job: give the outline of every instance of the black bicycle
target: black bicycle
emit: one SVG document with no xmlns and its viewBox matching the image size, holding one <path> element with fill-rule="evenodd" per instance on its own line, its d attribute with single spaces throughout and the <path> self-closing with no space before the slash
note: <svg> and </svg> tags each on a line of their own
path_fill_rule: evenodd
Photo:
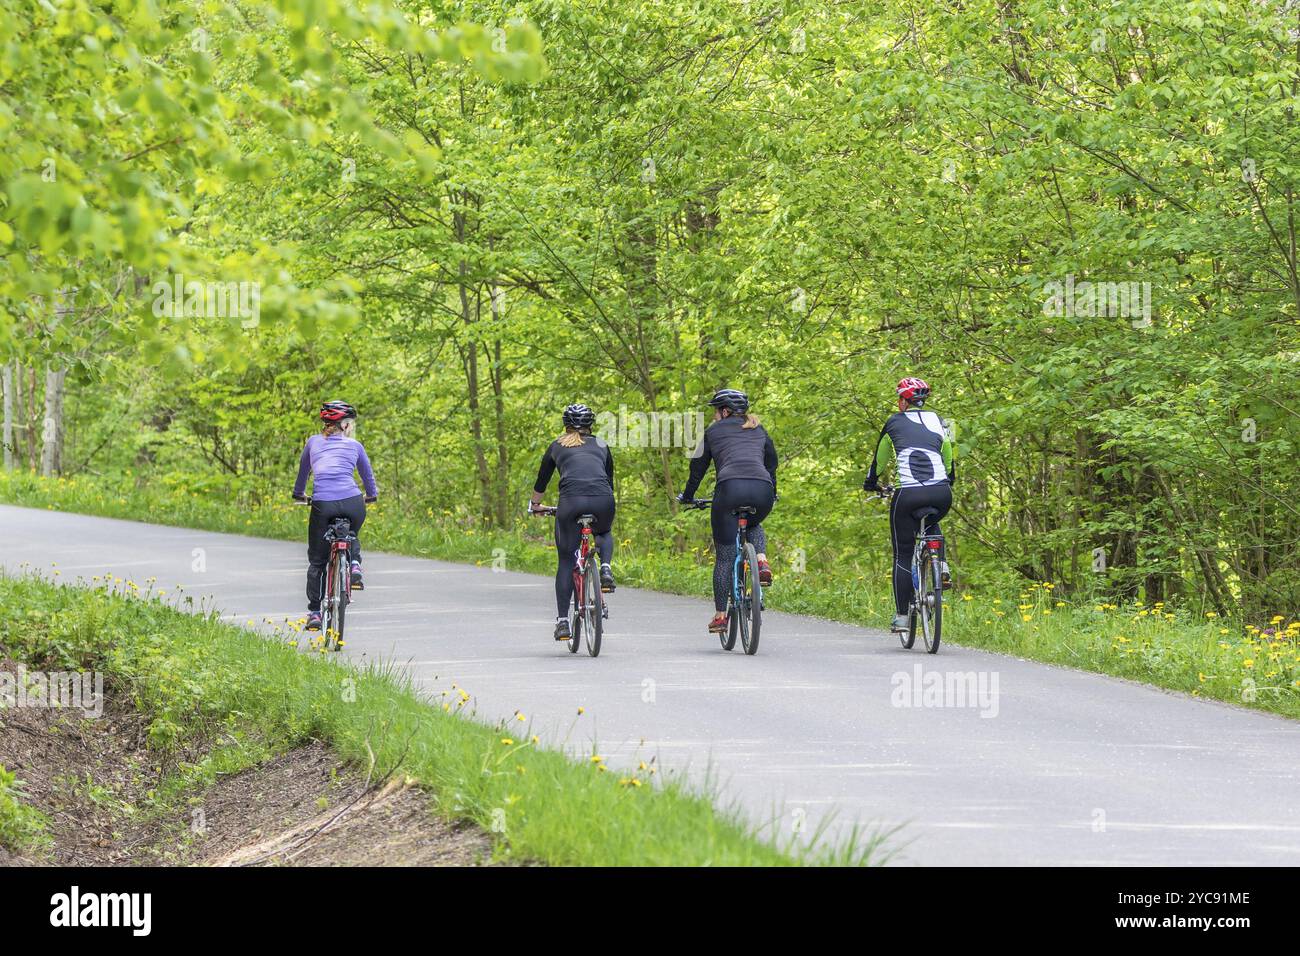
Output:
<svg viewBox="0 0 1300 956">
<path fill-rule="evenodd" d="M 911 514 L 919 523 L 910 568 L 913 587 L 913 597 L 909 609 L 907 630 L 898 632 L 902 646 L 907 649 L 913 648 L 919 627 L 926 651 L 931 654 L 937 653 L 941 640 L 943 601 L 942 563 L 944 559 L 944 539 L 942 534 L 930 530 L 940 512 L 932 507 L 922 507 Z M 875 496 L 890 501 L 896 490 L 888 486 L 882 486 Z"/>
<path fill-rule="evenodd" d="M 756 549 L 749 539 L 749 517 L 758 511 L 754 506 L 742 505 L 731 512 L 737 517 L 736 556 L 733 568 L 732 590 L 728 600 L 727 612 L 728 622 L 726 629 L 719 633 L 721 645 L 727 651 L 733 650 L 739 633 L 744 653 L 754 655 L 758 648 L 761 629 L 763 604 L 761 583 L 758 578 L 758 565 Z M 695 499 L 682 503 L 687 507 L 701 509 L 709 508 L 713 499 Z"/>
</svg>

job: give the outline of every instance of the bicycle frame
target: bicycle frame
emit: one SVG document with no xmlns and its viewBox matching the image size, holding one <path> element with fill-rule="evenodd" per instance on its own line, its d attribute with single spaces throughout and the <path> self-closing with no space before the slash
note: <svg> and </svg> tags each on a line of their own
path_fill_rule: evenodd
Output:
<svg viewBox="0 0 1300 956">
<path fill-rule="evenodd" d="M 934 515 L 921 514 L 909 567 L 913 593 L 908 609 L 908 628 L 897 632 L 904 649 L 910 649 L 919 630 L 923 635 L 927 652 L 933 654 L 938 650 L 941 641 L 942 597 L 944 589 L 940 567 L 945 558 L 945 540 L 942 533 L 936 533 Z M 876 497 L 892 503 L 898 489 L 886 486 L 876 490 Z M 924 568 L 933 576 L 927 583 L 922 580 Z"/>
<path fill-rule="evenodd" d="M 914 546 L 911 569 L 914 593 L 919 593 L 920 585 L 920 569 L 924 552 L 927 548 L 931 551 L 936 552 L 934 556 L 938 561 L 943 559 L 944 538 L 942 533 L 936 534 L 930 533 L 930 517 L 925 517 L 921 522 Z"/>
<path fill-rule="evenodd" d="M 578 547 L 574 550 L 573 591 L 571 618 L 571 633 L 568 645 L 570 653 L 576 653 L 581 636 L 585 635 L 589 655 L 595 657 L 599 655 L 603 628 L 603 620 L 608 617 L 608 607 L 601 598 L 598 584 L 595 600 L 589 600 L 584 580 L 590 572 L 595 534 L 592 526 L 596 519 L 594 515 L 580 515 L 578 519 L 580 537 Z M 530 505 L 528 514 L 538 516 L 556 516 L 559 509 L 552 507 L 538 507 Z"/>
<path fill-rule="evenodd" d="M 575 606 L 578 613 L 583 614 L 586 610 L 586 597 L 583 582 L 587 561 L 592 549 L 593 534 L 589 523 L 581 526 L 579 547 L 575 550 L 575 564 L 573 573 Z"/>
<path fill-rule="evenodd" d="M 742 513 L 738 518 L 737 532 L 735 541 L 736 557 L 733 566 L 732 599 L 734 607 L 740 608 L 743 598 L 742 592 L 743 568 L 745 557 L 744 546 L 748 541 L 748 516 Z M 757 569 L 752 570 L 757 574 Z"/>
<path fill-rule="evenodd" d="M 338 620 L 338 608 L 347 606 L 351 601 L 350 546 L 352 534 L 350 522 L 345 519 L 335 519 L 325 533 L 325 539 L 330 543 L 330 556 L 326 565 L 322 606 L 326 612 L 328 621 L 334 622 Z M 327 627 L 323 636 L 327 650 L 336 641 L 341 641 L 341 631 L 331 637 Z M 343 594 L 335 594 L 336 584 L 340 577 L 339 569 L 341 561 L 343 569 Z"/>
<path fill-rule="evenodd" d="M 753 506 L 745 505 L 733 511 L 737 519 L 735 543 L 736 554 L 733 565 L 731 593 L 726 611 L 728 622 L 726 630 L 718 633 L 724 650 L 731 651 L 738 631 L 747 656 L 754 654 L 758 648 L 763 606 L 763 589 L 758 577 L 758 566 L 747 567 L 747 550 L 754 548 L 749 537 L 751 516 L 754 511 Z M 686 504 L 692 508 L 703 510 L 712 505 L 712 499 L 695 499 Z M 748 601 L 745 594 L 745 583 L 747 576 L 750 583 Z"/>
</svg>

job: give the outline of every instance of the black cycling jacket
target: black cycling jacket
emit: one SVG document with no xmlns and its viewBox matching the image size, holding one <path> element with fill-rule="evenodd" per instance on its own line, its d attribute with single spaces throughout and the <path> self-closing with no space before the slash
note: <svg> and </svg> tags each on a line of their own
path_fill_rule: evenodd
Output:
<svg viewBox="0 0 1300 956">
<path fill-rule="evenodd" d="M 543 456 L 534 489 L 539 494 L 543 493 L 557 467 L 560 473 L 559 493 L 561 497 L 612 495 L 614 470 L 612 454 L 607 444 L 601 438 L 585 434 L 583 444 L 572 447 L 563 446 L 558 439 L 551 444 Z"/>
<path fill-rule="evenodd" d="M 746 417 L 733 415 L 715 422 L 706 429 L 704 436 L 692 459 L 688 481 L 682 495 L 686 499 L 692 499 L 711 462 L 716 462 L 716 482 L 720 483 L 729 479 L 756 479 L 770 482 L 775 489 L 778 458 L 771 438 L 761 425 L 748 429 L 744 428 Z"/>
</svg>

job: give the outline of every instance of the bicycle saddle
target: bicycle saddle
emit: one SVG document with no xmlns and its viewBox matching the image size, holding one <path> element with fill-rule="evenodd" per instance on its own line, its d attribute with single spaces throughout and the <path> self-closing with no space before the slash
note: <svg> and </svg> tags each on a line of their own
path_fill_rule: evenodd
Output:
<svg viewBox="0 0 1300 956">
<path fill-rule="evenodd" d="M 344 537 L 351 535 L 351 528 L 350 519 L 343 517 L 335 517 L 331 522 L 329 527 L 326 532 L 325 537 L 329 540 L 338 540 Z"/>
<path fill-rule="evenodd" d="M 596 520 L 596 516 L 589 514 L 585 514 L 578 516 L 577 521 L 579 524 L 585 526 L 593 524 Z"/>
<path fill-rule="evenodd" d="M 939 516 L 939 510 L 933 507 L 923 507 L 912 512 L 912 516 L 915 520 L 920 521 L 925 518 Z"/>
<path fill-rule="evenodd" d="M 758 508 L 748 505 L 743 505 L 738 507 L 731 512 L 733 515 L 748 514 L 755 514 Z"/>
</svg>

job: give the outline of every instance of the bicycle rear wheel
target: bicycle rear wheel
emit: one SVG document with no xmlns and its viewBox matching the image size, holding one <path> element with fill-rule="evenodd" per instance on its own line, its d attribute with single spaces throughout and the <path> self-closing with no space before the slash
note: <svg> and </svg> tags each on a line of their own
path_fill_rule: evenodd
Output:
<svg viewBox="0 0 1300 956">
<path fill-rule="evenodd" d="M 744 557 L 740 586 L 742 605 L 740 609 L 741 633 L 742 648 L 747 655 L 754 655 L 758 649 L 761 626 L 762 603 L 761 598 L 761 585 L 758 580 L 756 551 L 753 545 L 747 542 L 744 546 Z"/>
<path fill-rule="evenodd" d="M 586 626 L 586 641 L 588 653 L 592 657 L 597 657 L 600 652 L 603 633 L 603 596 L 600 585 L 598 566 L 595 561 L 588 561 L 585 572 L 584 586 L 586 591 L 585 610 L 587 619 Z"/>
<path fill-rule="evenodd" d="M 939 648 L 941 637 L 942 613 L 942 588 L 939 563 L 928 550 L 922 562 L 920 577 L 921 587 L 917 594 L 917 603 L 921 611 L 923 643 L 927 652 L 934 655 Z"/>
<path fill-rule="evenodd" d="M 574 576 L 574 589 L 570 619 L 570 637 L 567 643 L 567 648 L 571 654 L 575 654 L 582 645 L 582 638 L 584 618 L 582 609 L 583 601 L 583 579 L 575 569 Z"/>
<path fill-rule="evenodd" d="M 323 646 L 326 651 L 338 651 L 342 645 L 345 621 L 350 570 L 348 562 L 341 557 L 341 552 L 335 551 L 332 555 L 328 570 L 328 581 L 327 610 L 323 638 Z"/>
</svg>

